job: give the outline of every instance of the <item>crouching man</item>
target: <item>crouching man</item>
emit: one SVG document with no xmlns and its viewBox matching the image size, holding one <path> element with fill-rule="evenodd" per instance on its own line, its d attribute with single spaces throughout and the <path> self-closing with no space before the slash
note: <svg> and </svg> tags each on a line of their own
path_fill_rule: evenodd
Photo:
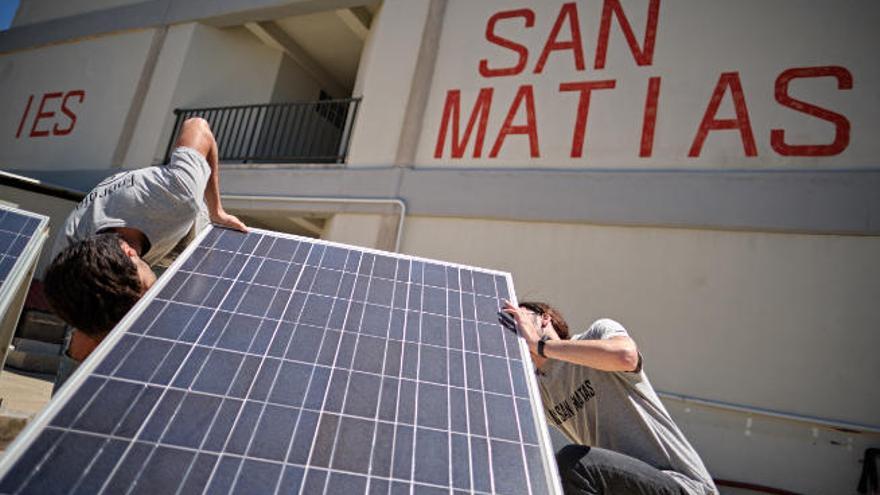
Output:
<svg viewBox="0 0 880 495">
<path fill-rule="evenodd" d="M 547 419 L 573 443 L 558 451 L 557 461 L 564 490 L 567 494 L 680 494 L 700 495 L 717 494 L 717 489 L 699 456 L 673 421 L 652 387 L 643 369 L 642 356 L 622 325 L 608 318 L 594 322 L 585 333 L 570 337 L 567 323 L 555 308 L 541 302 L 522 302 L 518 308 L 507 302 L 503 310 L 515 319 L 517 329 L 528 344 L 537 374 L 537 378 Z"/>
<path fill-rule="evenodd" d="M 176 148 L 168 165 L 142 168 L 113 175 L 94 188 L 71 213 L 56 236 L 52 251 L 53 260 L 44 277 L 45 293 L 53 310 L 74 329 L 68 336 L 68 344 L 56 382 L 56 390 L 82 360 L 86 358 L 157 279 L 152 267 L 166 256 L 192 230 L 197 231 L 206 226 L 209 221 L 243 231 L 247 228 L 238 218 L 225 212 L 220 201 L 217 143 L 207 122 L 199 117 L 184 121 Z"/>
</svg>

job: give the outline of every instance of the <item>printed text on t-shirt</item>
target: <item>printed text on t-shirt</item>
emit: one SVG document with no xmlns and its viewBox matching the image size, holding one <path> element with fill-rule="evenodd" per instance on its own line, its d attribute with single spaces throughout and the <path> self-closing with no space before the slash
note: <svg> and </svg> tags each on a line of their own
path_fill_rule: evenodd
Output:
<svg viewBox="0 0 880 495">
<path fill-rule="evenodd" d="M 557 427 L 571 418 L 579 411 L 596 395 L 589 379 L 587 379 L 571 393 L 571 395 L 551 408 L 547 408 L 548 415 Z"/>
</svg>

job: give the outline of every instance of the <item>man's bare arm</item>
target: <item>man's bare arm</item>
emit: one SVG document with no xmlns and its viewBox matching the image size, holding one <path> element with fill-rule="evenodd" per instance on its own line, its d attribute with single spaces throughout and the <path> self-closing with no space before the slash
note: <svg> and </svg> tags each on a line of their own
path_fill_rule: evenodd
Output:
<svg viewBox="0 0 880 495">
<path fill-rule="evenodd" d="M 223 208 L 220 196 L 219 175 L 219 154 L 216 141 L 208 123 L 202 118 L 192 118 L 185 121 L 182 127 L 177 146 L 184 146 L 194 149 L 204 156 L 209 165 L 211 172 L 204 194 L 206 203 L 211 221 L 217 224 L 233 228 L 242 231 L 247 231 L 246 226 L 236 217 L 225 212 Z"/>
<path fill-rule="evenodd" d="M 546 357 L 565 361 L 605 371 L 618 371 L 631 372 L 637 370 L 639 363 L 638 351 L 635 343 L 630 337 L 622 336 L 617 336 L 609 339 L 599 340 L 551 340 L 546 342 L 544 346 L 544 353 Z"/>
<path fill-rule="evenodd" d="M 547 358 L 561 360 L 605 371 L 636 371 L 639 365 L 639 357 L 636 344 L 631 338 L 624 336 L 617 336 L 609 339 L 599 340 L 549 340 L 545 342 L 543 350 Z M 527 310 L 515 306 L 506 300 L 503 311 L 515 319 L 520 335 L 525 339 L 531 351 L 537 354 L 537 347 L 542 335 L 537 327 L 534 319 Z"/>
</svg>

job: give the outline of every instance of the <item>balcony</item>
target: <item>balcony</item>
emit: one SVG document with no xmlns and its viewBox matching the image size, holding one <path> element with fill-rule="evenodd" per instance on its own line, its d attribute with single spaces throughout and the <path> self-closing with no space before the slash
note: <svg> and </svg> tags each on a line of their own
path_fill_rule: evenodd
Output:
<svg viewBox="0 0 880 495">
<path fill-rule="evenodd" d="M 211 126 L 218 144 L 220 163 L 298 163 L 321 164 L 331 163 L 342 164 L 346 160 L 350 138 L 356 116 L 360 98 L 330 99 L 309 102 L 299 102 L 184 109 L 175 109 L 175 124 L 163 162 L 168 163 L 182 124 L 187 118 L 198 117 L 206 119 Z"/>
</svg>

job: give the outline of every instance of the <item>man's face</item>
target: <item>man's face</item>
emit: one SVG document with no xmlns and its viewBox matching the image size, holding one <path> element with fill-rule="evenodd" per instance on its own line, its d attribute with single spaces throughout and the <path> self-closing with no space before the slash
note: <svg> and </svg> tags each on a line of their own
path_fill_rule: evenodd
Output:
<svg viewBox="0 0 880 495">
<path fill-rule="evenodd" d="M 140 257 L 137 256 L 131 259 L 135 264 L 138 273 L 138 277 L 141 283 L 142 290 L 142 294 L 146 292 L 157 280 L 157 276 L 147 263 L 143 261 Z"/>
</svg>

